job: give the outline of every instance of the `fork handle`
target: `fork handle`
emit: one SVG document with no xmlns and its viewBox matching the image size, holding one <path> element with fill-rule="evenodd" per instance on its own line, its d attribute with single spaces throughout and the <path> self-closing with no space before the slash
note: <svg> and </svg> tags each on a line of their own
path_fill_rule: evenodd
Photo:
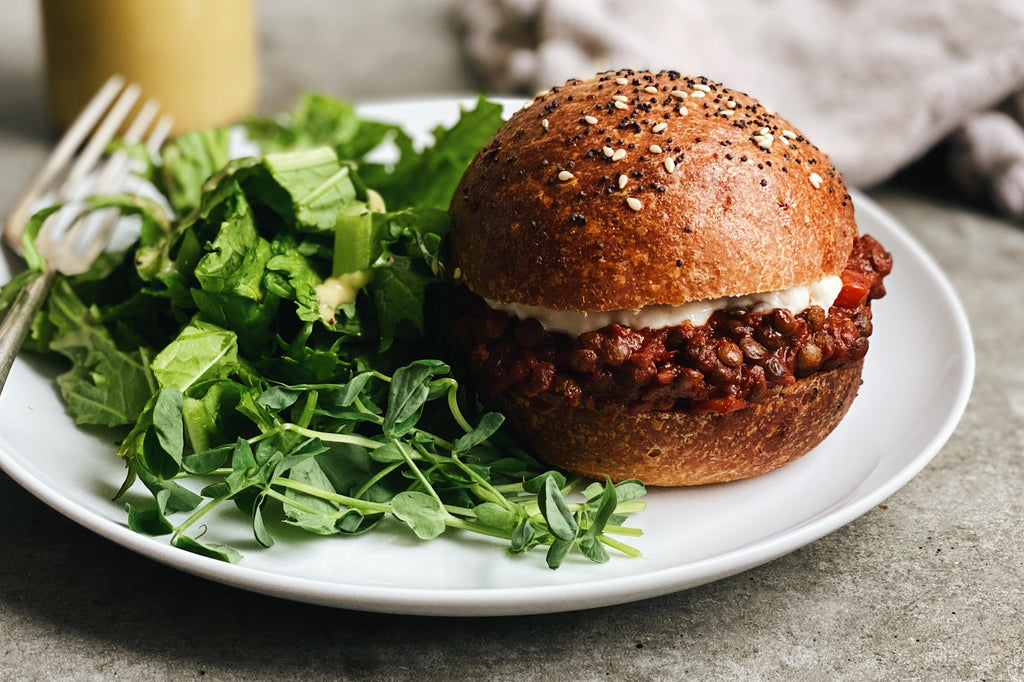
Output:
<svg viewBox="0 0 1024 682">
<path fill-rule="evenodd" d="M 0 393 L 2 391 L 16 356 L 31 328 L 32 321 L 44 302 L 55 276 L 55 270 L 47 268 L 43 273 L 27 285 L 18 295 L 0 326 Z"/>
</svg>

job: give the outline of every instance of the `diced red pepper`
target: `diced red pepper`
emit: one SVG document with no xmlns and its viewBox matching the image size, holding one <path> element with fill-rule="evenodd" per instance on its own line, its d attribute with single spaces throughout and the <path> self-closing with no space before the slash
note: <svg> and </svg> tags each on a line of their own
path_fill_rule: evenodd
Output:
<svg viewBox="0 0 1024 682">
<path fill-rule="evenodd" d="M 697 413 L 713 412 L 721 414 L 725 414 L 744 407 L 748 404 L 746 400 L 733 396 L 726 396 L 721 398 L 715 398 L 697 403 L 694 407 L 694 411 Z"/>
<path fill-rule="evenodd" d="M 864 304 L 870 292 L 873 280 L 870 275 L 852 270 L 845 270 L 842 275 L 843 286 L 838 295 L 835 304 L 848 309 L 854 309 Z"/>
</svg>

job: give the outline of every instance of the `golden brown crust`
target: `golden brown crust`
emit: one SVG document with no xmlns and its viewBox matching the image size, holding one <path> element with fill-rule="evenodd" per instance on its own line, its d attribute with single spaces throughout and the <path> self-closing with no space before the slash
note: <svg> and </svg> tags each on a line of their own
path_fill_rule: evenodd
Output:
<svg viewBox="0 0 1024 682">
<path fill-rule="evenodd" d="M 761 475 L 798 459 L 820 443 L 836 426 L 848 410 L 861 384 L 862 361 L 810 376 L 758 403 L 726 414 L 692 414 L 684 412 L 647 412 L 636 415 L 619 415 L 613 407 L 600 410 L 554 407 L 544 401 L 521 396 L 500 398 L 494 407 L 502 411 L 529 450 L 551 465 L 576 474 L 600 480 L 606 474 L 616 481 L 635 478 L 654 486 L 685 486 L 729 481 Z"/>
<path fill-rule="evenodd" d="M 625 70 L 567 83 L 537 97 L 531 105 L 514 114 L 472 161 L 451 203 L 450 268 L 473 291 L 489 299 L 556 309 L 589 311 L 638 308 L 651 303 L 676 305 L 687 301 L 781 289 L 841 273 L 856 233 L 852 203 L 841 178 L 822 152 L 805 140 L 798 129 L 748 96 L 702 78 L 687 78 L 673 72 L 648 73 Z"/>
</svg>

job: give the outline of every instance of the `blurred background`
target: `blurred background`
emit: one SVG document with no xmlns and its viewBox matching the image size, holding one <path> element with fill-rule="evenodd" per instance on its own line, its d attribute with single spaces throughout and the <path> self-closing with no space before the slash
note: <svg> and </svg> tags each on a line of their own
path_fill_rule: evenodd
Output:
<svg viewBox="0 0 1024 682">
<path fill-rule="evenodd" d="M 259 55 L 259 111 L 269 114 L 291 105 L 302 91 L 317 90 L 354 101 L 435 93 L 469 92 L 473 87 L 468 66 L 463 59 L 458 37 L 457 10 L 460 0 L 358 0 L 346 3 L 345 12 L 325 11 L 322 0 L 258 0 L 251 3 L 256 15 Z M 41 135 L 50 123 L 46 110 L 45 61 L 40 3 L 24 0 L 0 0 L 0 93 L 0 135 Z M 57 2 L 55 5 L 82 5 L 87 13 L 90 3 Z M 73 41 L 83 39 L 72 31 L 65 39 Z"/>
<path fill-rule="evenodd" d="M 193 108 L 214 100 L 233 115 L 252 106 L 265 115 L 288 108 L 302 91 L 314 90 L 355 101 L 473 92 L 528 95 L 567 79 L 609 68 L 668 68 L 707 76 L 754 95 L 792 121 L 831 156 L 851 186 L 873 187 L 926 156 L 932 177 L 951 178 L 964 193 L 1012 218 L 1024 217 L 1024 9 L 1020 0 L 938 0 L 926 3 L 783 0 L 694 3 L 683 0 L 418 0 L 354 0 L 327 8 L 321 0 L 227 0 L 210 5 L 197 0 L 148 4 L 143 0 L 0 0 L 0 140 L 6 154 L 34 156 L 23 140 L 41 140 L 53 131 L 45 77 L 48 63 L 60 118 L 70 118 L 69 103 L 95 88 L 110 64 L 125 64 L 130 77 L 141 53 L 163 62 L 162 80 L 199 73 L 191 87 Z M 237 89 L 250 80 L 249 100 Z M 0 200 L 10 196 L 7 185 L 0 185 Z M 193 121 L 190 112 L 179 112 L 179 121 Z M 239 79 L 223 80 L 232 72 L 241 72 Z"/>
</svg>

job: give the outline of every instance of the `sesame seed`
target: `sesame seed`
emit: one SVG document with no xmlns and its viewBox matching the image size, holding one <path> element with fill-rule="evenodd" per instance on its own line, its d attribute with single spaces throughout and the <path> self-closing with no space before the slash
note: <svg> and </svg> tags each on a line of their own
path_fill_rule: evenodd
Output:
<svg viewBox="0 0 1024 682">
<path fill-rule="evenodd" d="M 759 135 L 766 135 L 770 132 L 770 128 L 766 126 L 767 127 L 762 127 L 759 132 Z"/>
<path fill-rule="evenodd" d="M 645 92 L 652 94 L 656 94 L 659 92 L 658 91 L 657 87 L 653 86 L 647 86 L 644 88 Z"/>
<path fill-rule="evenodd" d="M 765 134 L 756 135 L 753 137 L 754 141 L 758 144 L 758 146 L 764 149 L 770 149 L 775 138 L 769 133 Z"/>
<path fill-rule="evenodd" d="M 619 85 L 627 85 L 629 80 L 623 77 L 618 77 L 615 82 Z"/>
<path fill-rule="evenodd" d="M 627 97 L 623 95 L 613 95 L 612 100 L 620 102 L 628 102 L 628 97 Z"/>
<path fill-rule="evenodd" d="M 557 175 L 559 180 L 564 182 L 573 179 L 574 175 L 570 171 L 564 170 Z"/>
<path fill-rule="evenodd" d="M 619 109 L 624 110 L 628 108 L 627 104 L 621 101 L 615 101 L 614 104 L 615 108 Z"/>
<path fill-rule="evenodd" d="M 697 90 L 689 94 L 691 97 L 695 97 L 700 98 L 705 97 L 705 92 L 700 90 Z"/>
<path fill-rule="evenodd" d="M 549 122 L 546 118 L 541 121 L 541 124 L 544 129 L 548 129 L 549 127 Z"/>
<path fill-rule="evenodd" d="M 687 107 L 683 106 L 682 105 L 679 109 L 679 113 L 682 115 L 687 115 L 688 111 Z"/>
<path fill-rule="evenodd" d="M 796 133 L 790 130 L 786 129 L 785 129 L 781 132 L 781 136 L 785 138 L 796 138 Z"/>
<path fill-rule="evenodd" d="M 617 149 L 613 154 L 611 158 L 614 161 L 618 161 L 624 158 L 627 154 L 626 149 Z"/>
<path fill-rule="evenodd" d="M 706 93 L 711 91 L 711 87 L 705 84 L 698 83 L 693 85 L 694 90 L 702 91 Z"/>
<path fill-rule="evenodd" d="M 649 151 L 656 154 L 659 154 L 663 152 L 663 150 L 660 146 L 656 144 L 652 144 L 649 148 Z"/>
<path fill-rule="evenodd" d="M 727 105 L 730 109 L 734 109 L 738 106 L 737 102 L 733 100 L 728 100 Z"/>
<path fill-rule="evenodd" d="M 634 211 L 640 211 L 643 207 L 642 203 L 637 199 L 633 197 L 628 197 L 626 200 L 627 205 Z"/>
<path fill-rule="evenodd" d="M 660 122 L 655 124 L 652 128 L 652 133 L 659 133 L 663 131 L 667 128 L 667 124 L 664 122 Z"/>
<path fill-rule="evenodd" d="M 734 110 L 730 109 L 725 109 L 718 112 L 723 116 L 732 116 L 735 112 Z"/>
<path fill-rule="evenodd" d="M 453 272 L 453 278 L 457 280 L 458 279 L 460 279 L 462 275 L 462 271 L 460 267 L 456 267 Z"/>
<path fill-rule="evenodd" d="M 678 90 L 673 90 L 670 94 L 674 97 L 680 99 L 684 99 L 688 97 L 688 93 Z"/>
<path fill-rule="evenodd" d="M 598 119 L 596 117 L 589 115 L 588 115 L 584 117 L 584 119 L 587 123 L 591 125 L 595 125 L 598 123 Z"/>
<path fill-rule="evenodd" d="M 821 187 L 822 180 L 821 176 L 814 172 L 809 174 L 809 180 L 816 190 Z"/>
<path fill-rule="evenodd" d="M 623 190 L 628 182 L 628 176 L 624 174 L 620 174 L 618 178 L 618 187 Z"/>
<path fill-rule="evenodd" d="M 613 149 L 608 146 L 604 146 L 602 152 L 603 150 L 603 154 L 607 157 L 612 157 L 615 153 Z"/>
<path fill-rule="evenodd" d="M 670 173 L 674 172 L 675 168 L 675 161 L 670 157 L 664 159 L 664 166 L 666 171 Z"/>
</svg>

